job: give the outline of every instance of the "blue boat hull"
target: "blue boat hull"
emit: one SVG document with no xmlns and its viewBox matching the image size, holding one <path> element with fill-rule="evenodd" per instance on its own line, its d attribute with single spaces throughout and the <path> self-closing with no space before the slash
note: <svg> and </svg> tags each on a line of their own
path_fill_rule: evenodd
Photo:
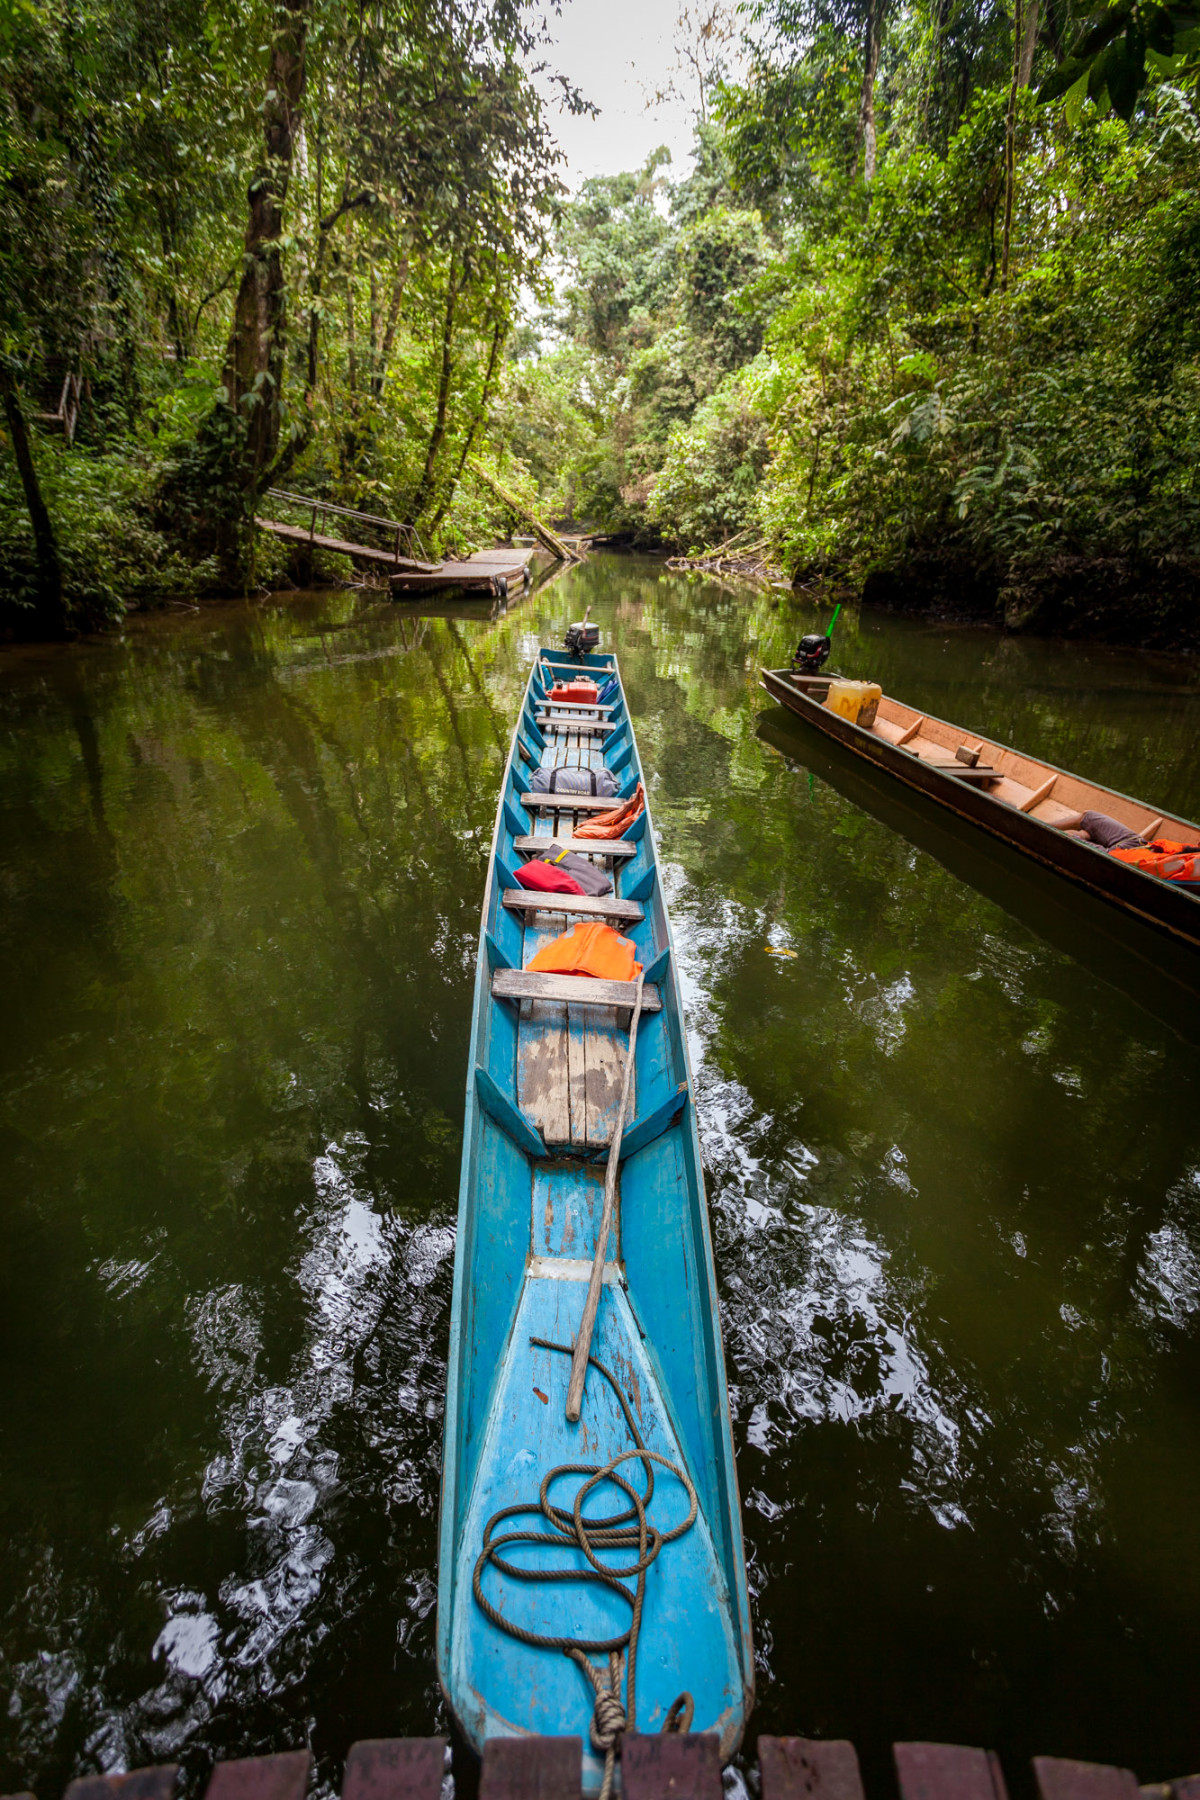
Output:
<svg viewBox="0 0 1200 1800">
<path fill-rule="evenodd" d="M 591 1354 L 620 1386 L 626 1407 L 596 1368 L 590 1369 L 580 1423 L 568 1424 L 564 1409 L 573 1340 L 582 1314 L 602 1205 L 605 1149 L 616 1111 L 629 1028 L 626 1010 L 558 1001 L 502 999 L 491 992 L 496 971 L 519 970 L 572 920 L 505 906 L 521 835 L 565 835 L 585 814 L 527 812 L 522 800 L 536 762 L 611 768 L 627 794 L 641 777 L 636 745 L 620 686 L 610 698 L 609 731 L 586 737 L 537 725 L 551 678 L 540 657 L 532 671 L 502 786 L 483 913 L 468 1082 L 449 1363 L 439 1550 L 438 1657 L 440 1679 L 458 1725 L 477 1749 L 496 1734 L 579 1734 L 584 1740 L 584 1791 L 598 1788 L 604 1762 L 587 1740 L 594 1699 L 585 1674 L 561 1649 L 536 1647 L 494 1624 L 476 1598 L 475 1581 L 491 1606 L 529 1634 L 601 1644 L 629 1628 L 630 1602 L 603 1580 L 519 1580 L 479 1560 L 489 1520 L 510 1507 L 533 1508 L 495 1528 L 538 1534 L 506 1555 L 522 1569 L 587 1571 L 583 1556 L 549 1541 L 537 1494 L 545 1475 L 562 1464 L 596 1466 L 632 1449 L 630 1419 L 657 1462 L 649 1522 L 668 1534 L 689 1514 L 688 1489 L 664 1464 L 685 1470 L 698 1502 L 694 1524 L 664 1545 L 646 1573 L 631 1730 L 659 1731 L 681 1692 L 694 1701 L 693 1730 L 719 1733 L 726 1758 L 736 1749 L 752 1700 L 753 1668 L 740 1520 L 710 1239 L 673 947 L 647 814 L 626 835 L 635 853 L 612 861 L 616 891 L 643 915 L 615 927 L 633 940 L 662 1006 L 642 1014 L 621 1164 L 618 1205 Z M 612 1513 L 620 1499 L 610 1483 L 587 1498 L 584 1516 Z M 548 1498 L 569 1510 L 583 1476 L 559 1477 Z M 641 1492 L 645 1465 L 635 1458 L 620 1471 Z M 596 655 L 583 660 L 598 672 L 614 660 Z M 596 1650 L 589 1659 L 599 1674 L 608 1658 Z M 600 1555 L 610 1569 L 622 1554 Z"/>
</svg>

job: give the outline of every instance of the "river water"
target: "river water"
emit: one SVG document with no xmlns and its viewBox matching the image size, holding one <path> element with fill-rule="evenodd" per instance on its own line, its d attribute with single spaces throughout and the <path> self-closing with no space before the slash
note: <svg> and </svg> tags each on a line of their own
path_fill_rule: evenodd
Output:
<svg viewBox="0 0 1200 1800">
<path fill-rule="evenodd" d="M 7 1028 L 1 1042 L 0 1791 L 31 1787 L 50 1800 L 72 1774 L 181 1758 L 195 1783 L 213 1758 L 311 1744 L 329 1784 L 354 1738 L 445 1730 L 433 1661 L 438 1465 L 473 959 L 496 790 L 530 657 L 587 603 L 621 657 L 651 788 L 684 978 L 722 1300 L 758 1652 L 757 1730 L 853 1738 L 877 1787 L 894 1738 L 993 1745 L 1018 1792 L 1035 1751 L 1125 1762 L 1145 1780 L 1200 1767 L 1200 1056 L 1125 947 L 980 856 L 968 833 L 909 818 L 773 708 L 755 680 L 818 616 L 789 597 L 694 582 L 650 562 L 600 556 L 495 619 L 417 616 L 367 596 L 332 592 L 138 620 L 116 641 L 0 655 L 0 859 Z M 1185 814 L 1200 817 L 1200 680 L 1193 666 L 866 615 L 840 621 L 839 662 L 915 703 Z"/>
</svg>

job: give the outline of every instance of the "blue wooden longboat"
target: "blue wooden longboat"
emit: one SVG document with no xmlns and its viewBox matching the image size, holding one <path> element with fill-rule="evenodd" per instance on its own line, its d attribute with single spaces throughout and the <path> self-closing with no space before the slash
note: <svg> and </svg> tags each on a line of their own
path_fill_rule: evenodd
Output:
<svg viewBox="0 0 1200 1800">
<path fill-rule="evenodd" d="M 648 810 L 617 844 L 588 840 L 614 878 L 614 905 L 553 896 L 568 911 L 538 911 L 512 874 L 541 838 L 564 844 L 601 802 L 531 795 L 530 776 L 536 765 L 610 768 L 621 796 L 632 796 L 643 773 L 614 657 L 541 652 L 531 672 L 502 783 L 483 911 L 470 1050 L 450 1342 L 440 1522 L 437 1654 L 440 1680 L 458 1726 L 478 1752 L 490 1736 L 579 1734 L 585 1792 L 599 1788 L 604 1760 L 589 1737 L 594 1695 L 578 1658 L 519 1639 L 490 1619 L 473 1586 L 502 1618 L 533 1634 L 601 1644 L 629 1628 L 630 1606 L 604 1580 L 521 1580 L 480 1559 L 487 1522 L 510 1507 L 530 1509 L 491 1528 L 538 1534 L 505 1553 L 511 1568 L 586 1571 L 578 1549 L 563 1550 L 536 1509 L 543 1478 L 560 1465 L 601 1466 L 630 1449 L 632 1427 L 648 1449 L 686 1473 L 697 1497 L 695 1523 L 665 1544 L 646 1572 L 631 1730 L 660 1732 L 682 1693 L 695 1705 L 690 1729 L 719 1734 L 724 1760 L 736 1750 L 753 1698 L 753 1663 L 742 1537 L 713 1262 L 678 978 Z M 572 1426 L 564 1414 L 572 1344 L 580 1321 L 600 1221 L 607 1145 L 618 1109 L 635 984 L 576 979 L 570 999 L 559 998 L 561 977 L 520 974 L 541 946 L 596 912 L 635 943 L 646 985 L 621 1151 L 616 1225 L 609 1243 L 581 1420 Z M 685 1485 L 658 1462 L 648 1520 L 664 1534 L 678 1528 L 690 1509 Z M 603 683 L 600 708 L 549 706 L 548 691 L 569 665 Z M 585 1517 L 611 1516 L 624 1501 L 610 1482 L 585 1497 Z M 584 1476 L 556 1476 L 548 1498 L 569 1513 Z M 646 1465 L 634 1458 L 619 1471 L 642 1492 Z M 628 1565 L 628 1552 L 597 1551 L 605 1566 Z M 610 1659 L 594 1648 L 587 1659 L 599 1675 Z"/>
</svg>

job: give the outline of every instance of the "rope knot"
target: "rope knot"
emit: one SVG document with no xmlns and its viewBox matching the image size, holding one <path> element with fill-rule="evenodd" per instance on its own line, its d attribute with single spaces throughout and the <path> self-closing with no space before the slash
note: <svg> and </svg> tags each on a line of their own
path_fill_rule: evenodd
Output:
<svg viewBox="0 0 1200 1800">
<path fill-rule="evenodd" d="M 607 1751 L 614 1746 L 618 1737 L 627 1729 L 627 1718 L 624 1706 L 618 1695 L 608 1691 L 600 1691 L 596 1695 L 591 1726 L 591 1736 L 594 1747 L 599 1751 Z"/>
</svg>

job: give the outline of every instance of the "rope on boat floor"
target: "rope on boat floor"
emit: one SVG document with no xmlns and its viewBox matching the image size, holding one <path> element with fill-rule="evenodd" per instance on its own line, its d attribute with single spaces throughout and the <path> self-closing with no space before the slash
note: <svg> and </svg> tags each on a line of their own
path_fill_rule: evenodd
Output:
<svg viewBox="0 0 1200 1800">
<path fill-rule="evenodd" d="M 598 1800 L 610 1800 L 620 1734 L 636 1730 L 636 1665 L 647 1574 L 665 1544 L 681 1537 L 695 1521 L 699 1505 L 694 1487 L 684 1468 L 644 1445 L 628 1402 L 614 1375 L 593 1356 L 588 1363 L 608 1382 L 619 1402 L 635 1448 L 620 1452 L 603 1465 L 565 1463 L 550 1470 L 542 1480 L 537 1503 L 521 1503 L 498 1510 L 485 1523 L 483 1548 L 474 1568 L 473 1589 L 476 1601 L 491 1622 L 512 1637 L 533 1647 L 560 1650 L 577 1664 L 592 1689 L 591 1742 L 606 1761 Z M 500 1574 L 529 1582 L 593 1581 L 618 1594 L 632 1609 L 628 1630 L 606 1640 L 533 1633 L 499 1611 L 482 1592 L 482 1573 L 489 1562 Z M 656 1463 L 677 1477 L 689 1496 L 689 1512 L 683 1523 L 663 1533 L 646 1516 L 654 1495 Z M 535 1569 L 510 1562 L 499 1552 L 521 1543 L 559 1547 L 583 1554 L 589 1568 Z M 630 1503 L 625 1509 L 605 1517 L 584 1516 L 583 1507 L 589 1494 L 607 1480 L 622 1491 Z M 685 1692 L 671 1704 L 662 1731 L 689 1731 L 694 1711 L 692 1696 Z M 570 1510 L 553 1504 L 548 1494 L 554 1481 L 571 1474 L 583 1476 Z M 524 1530 L 492 1535 L 504 1520 L 531 1514 L 542 1517 L 552 1530 Z M 639 1460 L 647 1473 L 644 1494 L 616 1471 L 622 1463 Z M 599 1561 L 597 1550 L 637 1550 L 636 1560 L 618 1568 Z M 532 1336 L 531 1345 L 572 1357 L 573 1347 Z M 592 1654 L 608 1655 L 607 1670 L 595 1668 Z M 626 1701 L 621 1698 L 622 1681 L 626 1682 Z M 624 1583 L 635 1577 L 633 1592 Z"/>
</svg>

